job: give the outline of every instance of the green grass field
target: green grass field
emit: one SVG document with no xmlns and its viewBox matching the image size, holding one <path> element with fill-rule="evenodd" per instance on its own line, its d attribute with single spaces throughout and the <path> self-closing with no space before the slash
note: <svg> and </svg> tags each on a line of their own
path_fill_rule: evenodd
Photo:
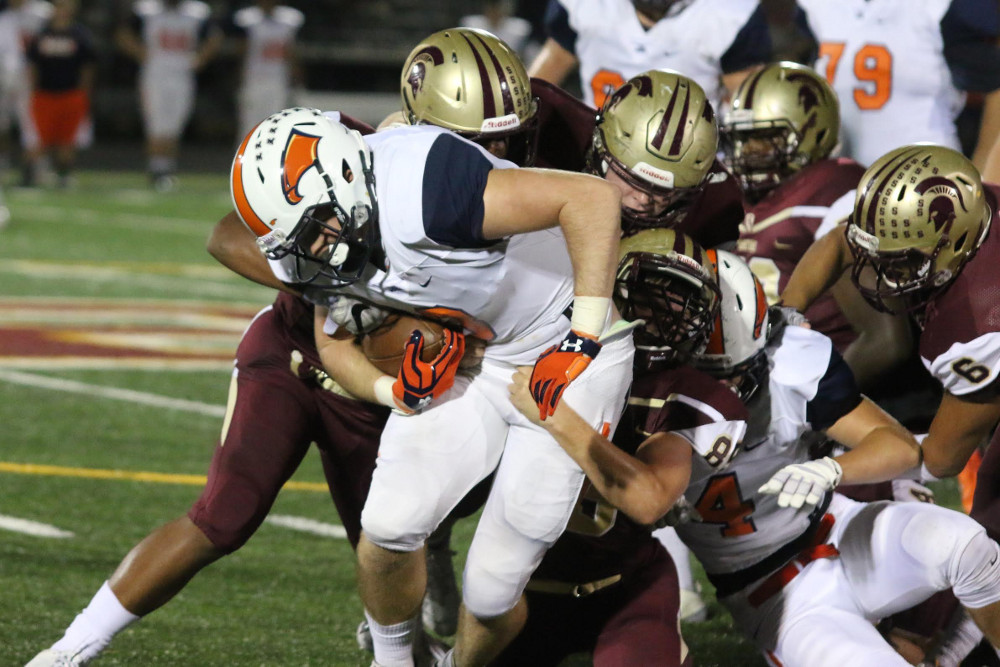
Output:
<svg viewBox="0 0 1000 667">
<path fill-rule="evenodd" d="M 87 172 L 72 191 L 7 191 L 13 220 L 0 237 L 0 666 L 20 665 L 54 641 L 131 548 L 153 528 L 184 513 L 197 496 L 221 425 L 231 358 L 243 326 L 274 294 L 225 271 L 203 250 L 213 223 L 230 208 L 225 176 L 186 175 L 172 194 L 153 194 L 140 174 Z M 200 666 L 229 665 L 369 665 L 371 657 L 357 648 L 353 634 L 362 612 L 354 587 L 353 556 L 347 542 L 266 523 L 246 547 L 203 572 L 173 602 L 120 634 L 96 664 Z M 713 602 L 709 622 L 684 629 L 698 666 L 744 667 L 764 664 L 747 643 L 735 636 L 729 617 Z M 275 506 L 274 513 L 338 523 L 323 483 L 318 457 L 311 454 Z M 47 537 L 22 531 L 14 519 L 56 527 L 63 537 Z M 456 529 L 455 547 L 463 554 L 475 525 L 467 520 Z M 944 504 L 955 505 L 954 485 L 946 484 L 937 489 Z"/>
</svg>

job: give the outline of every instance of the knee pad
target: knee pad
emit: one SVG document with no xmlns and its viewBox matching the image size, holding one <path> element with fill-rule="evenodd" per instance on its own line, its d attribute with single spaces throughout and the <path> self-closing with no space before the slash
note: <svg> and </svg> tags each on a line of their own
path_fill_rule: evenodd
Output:
<svg viewBox="0 0 1000 667">
<path fill-rule="evenodd" d="M 988 536 L 983 528 L 976 526 L 980 529 L 965 542 L 957 560 L 957 570 L 953 586 L 953 593 L 965 607 L 976 609 L 1000 601 L 1000 545 Z"/>
<path fill-rule="evenodd" d="M 361 527 L 368 541 L 387 550 L 410 552 L 420 548 L 432 530 L 424 530 L 416 520 L 413 505 L 408 503 L 386 503 L 372 502 L 373 498 L 370 494 L 361 514 Z"/>
<path fill-rule="evenodd" d="M 521 577 L 509 570 L 495 569 L 476 563 L 468 562 L 463 575 L 463 602 L 467 610 L 478 618 L 491 618 L 499 616 L 513 608 L 520 597 L 530 573 Z"/>
</svg>

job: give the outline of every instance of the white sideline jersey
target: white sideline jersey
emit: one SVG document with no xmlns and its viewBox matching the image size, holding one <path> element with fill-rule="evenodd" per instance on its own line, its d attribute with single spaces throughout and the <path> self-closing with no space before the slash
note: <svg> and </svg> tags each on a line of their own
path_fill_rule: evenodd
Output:
<svg viewBox="0 0 1000 667">
<path fill-rule="evenodd" d="M 860 396 L 849 369 L 834 349 L 828 337 L 809 329 L 789 325 L 767 348 L 770 370 L 766 385 L 762 385 L 748 406 L 750 417 L 741 448 L 726 469 L 716 471 L 701 457 L 693 457 L 691 480 L 685 494 L 687 501 L 701 514 L 702 521 L 686 523 L 677 527 L 678 534 L 712 575 L 734 573 L 759 562 L 806 531 L 810 524 L 809 513 L 789 508 L 778 508 L 776 495 L 760 495 L 756 490 L 784 466 L 810 460 L 809 445 L 816 440 L 815 429 L 826 428 L 859 403 Z"/>
<path fill-rule="evenodd" d="M 246 54 L 243 71 L 244 84 L 250 83 L 254 86 L 260 85 L 270 87 L 288 85 L 290 75 L 288 63 L 289 54 L 298 31 L 304 23 L 305 18 L 302 12 L 292 7 L 276 6 L 272 12 L 266 13 L 259 7 L 253 6 L 239 10 L 234 14 L 233 23 L 242 32 L 246 39 Z"/>
<path fill-rule="evenodd" d="M 425 173 L 437 173 L 449 165 L 448 174 L 485 174 L 491 168 L 517 168 L 514 164 L 490 155 L 486 150 L 440 127 L 414 126 L 388 130 L 363 137 L 371 148 L 378 192 L 379 226 L 388 267 L 385 272 L 372 268 L 361 280 L 337 291 L 391 309 L 453 318 L 461 322 L 467 332 L 489 341 L 487 357 L 511 363 L 533 363 L 541 351 L 560 340 L 569 329 L 569 319 L 561 316 L 573 300 L 573 273 L 565 240 L 559 228 L 524 234 L 494 242 L 470 241 L 456 225 L 446 229 L 439 221 L 447 216 L 451 222 L 472 217 L 463 214 L 482 204 L 482 191 L 466 178 L 430 179 L 425 185 Z M 454 246 L 446 241 L 455 236 Z"/>
<path fill-rule="evenodd" d="M 961 150 L 954 121 L 964 105 L 966 95 L 956 88 L 944 56 L 944 43 L 940 23 L 953 0 L 799 0 L 799 5 L 807 11 L 808 22 L 820 45 L 816 68 L 833 86 L 840 101 L 842 154 L 868 166 L 885 153 L 899 146 L 925 140 Z"/>
<path fill-rule="evenodd" d="M 584 101 L 599 109 L 607 96 L 630 78 L 650 69 L 672 69 L 690 77 L 702 86 L 714 108 L 718 110 L 721 97 L 722 56 L 732 47 L 738 34 L 758 8 L 758 0 L 696 0 L 677 14 L 665 17 L 647 31 L 640 23 L 630 0 L 557 0 L 568 16 L 568 26 L 576 36 L 574 52 L 579 62 L 579 72 Z M 565 47 L 564 39 L 554 36 Z"/>
<path fill-rule="evenodd" d="M 159 76 L 191 76 L 195 56 L 209 26 L 211 11 L 208 5 L 198 0 L 184 0 L 175 7 L 167 6 L 159 0 L 140 0 L 135 5 L 133 27 L 140 36 L 148 54 L 142 68 Z"/>
</svg>

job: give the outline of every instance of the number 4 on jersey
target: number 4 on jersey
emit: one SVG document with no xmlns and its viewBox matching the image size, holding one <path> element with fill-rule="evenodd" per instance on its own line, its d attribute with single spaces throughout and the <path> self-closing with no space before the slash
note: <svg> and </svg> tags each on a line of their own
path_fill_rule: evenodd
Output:
<svg viewBox="0 0 1000 667">
<path fill-rule="evenodd" d="M 722 524 L 721 533 L 723 537 L 736 537 L 751 534 L 757 530 L 751 516 L 755 508 L 753 500 L 746 500 L 742 497 L 735 472 L 712 477 L 695 506 L 704 523 Z"/>
</svg>

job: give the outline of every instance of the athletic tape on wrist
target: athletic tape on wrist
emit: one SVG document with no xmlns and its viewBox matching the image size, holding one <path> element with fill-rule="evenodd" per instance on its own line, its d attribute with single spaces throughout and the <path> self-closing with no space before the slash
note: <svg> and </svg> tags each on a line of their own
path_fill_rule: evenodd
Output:
<svg viewBox="0 0 1000 667">
<path fill-rule="evenodd" d="M 571 322 L 571 328 L 579 333 L 596 338 L 603 332 L 610 308 L 611 299 L 606 297 L 584 296 L 574 296 L 573 311 Z"/>
</svg>

